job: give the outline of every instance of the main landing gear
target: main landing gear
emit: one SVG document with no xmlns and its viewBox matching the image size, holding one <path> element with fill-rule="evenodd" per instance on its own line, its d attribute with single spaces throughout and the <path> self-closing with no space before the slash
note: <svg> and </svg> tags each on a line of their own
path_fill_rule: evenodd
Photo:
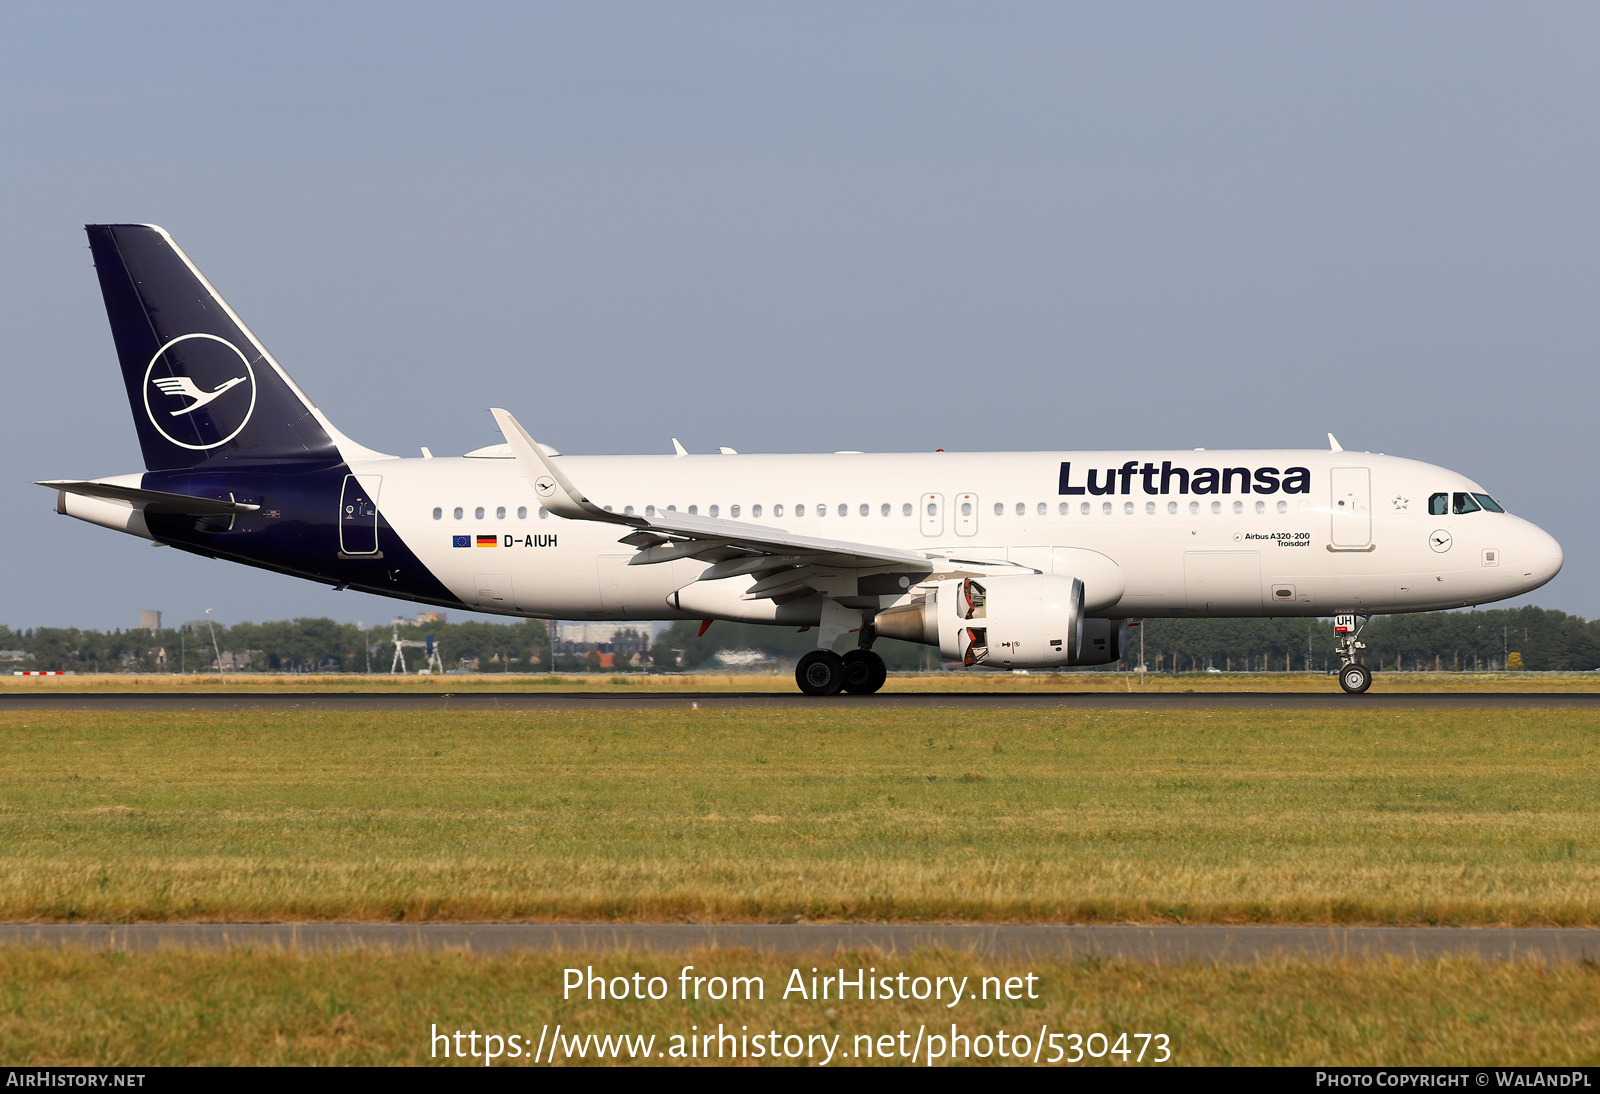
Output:
<svg viewBox="0 0 1600 1094">
<path fill-rule="evenodd" d="M 886 683 L 887 671 L 886 666 L 881 656 L 870 650 L 858 648 L 845 653 L 842 658 L 845 677 L 844 690 L 856 694 L 871 694 L 876 692 Z"/>
<path fill-rule="evenodd" d="M 1359 634 L 1370 618 L 1351 615 L 1335 616 L 1336 652 L 1340 659 L 1339 681 L 1342 688 L 1347 694 L 1361 694 L 1368 690 L 1372 681 L 1372 673 L 1370 669 L 1357 661 L 1358 651 L 1365 649 L 1365 644 L 1359 641 Z"/>
<path fill-rule="evenodd" d="M 887 669 L 883 659 L 868 648 L 876 634 L 868 627 L 862 630 L 863 646 L 840 655 L 824 649 L 813 650 L 803 655 L 796 667 L 796 681 L 803 693 L 814 696 L 829 696 L 843 691 L 855 694 L 871 694 L 877 692 L 886 681 Z"/>
</svg>

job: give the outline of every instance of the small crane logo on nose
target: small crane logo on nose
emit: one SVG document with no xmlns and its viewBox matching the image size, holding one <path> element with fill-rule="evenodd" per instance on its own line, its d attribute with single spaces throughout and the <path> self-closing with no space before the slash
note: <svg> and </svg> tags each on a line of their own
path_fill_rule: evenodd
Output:
<svg viewBox="0 0 1600 1094">
<path fill-rule="evenodd" d="M 1449 550 L 1453 542 L 1452 536 L 1446 530 L 1436 530 L 1430 536 L 1429 543 L 1431 548 L 1438 553 L 1443 553 Z"/>
</svg>

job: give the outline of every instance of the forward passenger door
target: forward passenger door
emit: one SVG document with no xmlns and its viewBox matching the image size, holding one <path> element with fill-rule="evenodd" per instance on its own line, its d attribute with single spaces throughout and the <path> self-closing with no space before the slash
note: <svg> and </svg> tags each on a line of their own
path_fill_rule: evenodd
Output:
<svg viewBox="0 0 1600 1094">
<path fill-rule="evenodd" d="M 1366 468 L 1348 467 L 1336 467 L 1331 470 L 1331 534 L 1330 543 L 1335 549 L 1358 550 L 1367 548 L 1371 543 L 1370 470 Z"/>
</svg>

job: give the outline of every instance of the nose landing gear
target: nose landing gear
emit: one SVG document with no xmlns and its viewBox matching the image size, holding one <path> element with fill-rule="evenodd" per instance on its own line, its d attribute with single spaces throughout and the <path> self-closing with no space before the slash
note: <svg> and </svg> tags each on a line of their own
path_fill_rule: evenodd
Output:
<svg viewBox="0 0 1600 1094">
<path fill-rule="evenodd" d="M 1347 694 L 1361 694 L 1368 690 L 1372 681 L 1372 673 L 1370 669 L 1357 661 L 1358 651 L 1365 649 L 1365 644 L 1359 641 L 1359 634 L 1370 618 L 1351 615 L 1335 616 L 1334 624 L 1336 639 L 1335 650 L 1340 659 L 1339 681 L 1342 688 Z"/>
</svg>

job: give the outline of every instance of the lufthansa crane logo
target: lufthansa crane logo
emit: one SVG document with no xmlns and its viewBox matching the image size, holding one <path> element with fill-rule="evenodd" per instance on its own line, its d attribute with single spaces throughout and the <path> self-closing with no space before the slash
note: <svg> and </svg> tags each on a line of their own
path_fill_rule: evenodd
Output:
<svg viewBox="0 0 1600 1094">
<path fill-rule="evenodd" d="M 216 448 L 236 438 L 248 422 L 256 405 L 256 381 L 248 359 L 235 345 L 216 335 L 195 333 L 171 339 L 155 353 L 145 373 L 143 399 L 148 420 L 165 439 L 181 448 L 198 451 Z"/>
</svg>

